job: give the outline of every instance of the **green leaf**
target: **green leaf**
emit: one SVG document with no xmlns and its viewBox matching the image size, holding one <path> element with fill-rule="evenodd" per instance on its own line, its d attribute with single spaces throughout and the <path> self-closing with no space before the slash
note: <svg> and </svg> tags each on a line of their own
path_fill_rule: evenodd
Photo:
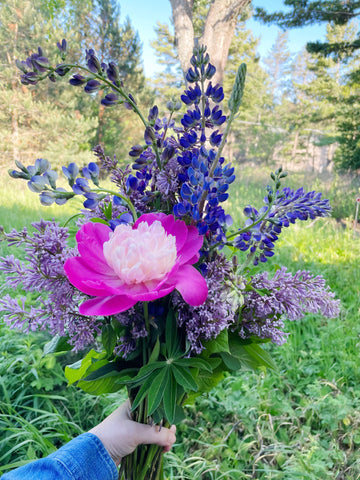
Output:
<svg viewBox="0 0 360 480">
<path fill-rule="evenodd" d="M 106 225 L 109 226 L 109 223 L 103 219 L 101 218 L 93 217 L 95 218 L 91 218 L 90 221 L 94 223 L 101 223 Z"/>
<path fill-rule="evenodd" d="M 163 399 L 163 404 L 166 418 L 170 424 L 174 424 L 176 408 L 177 383 L 171 370 L 169 373 L 170 378 L 168 388 L 164 390 Z"/>
<path fill-rule="evenodd" d="M 92 366 L 94 362 L 101 360 L 106 356 L 106 352 L 97 352 L 92 349 L 87 354 L 84 358 L 73 364 L 65 367 L 65 377 L 67 378 L 69 385 L 70 385 L 84 378 L 88 369 Z"/>
<path fill-rule="evenodd" d="M 154 347 L 149 359 L 148 363 L 150 364 L 154 362 L 158 359 L 160 351 L 160 341 L 158 336 L 157 339 L 155 343 Z"/>
<path fill-rule="evenodd" d="M 200 370 L 205 370 L 209 372 L 212 372 L 212 368 L 209 362 L 204 360 L 205 359 L 197 358 L 183 358 L 185 359 L 174 360 L 173 364 L 178 365 L 176 366 L 189 367 L 197 368 Z"/>
<path fill-rule="evenodd" d="M 147 377 L 141 386 L 132 404 L 132 411 L 134 411 L 145 397 L 148 393 L 154 379 L 157 375 L 157 371 L 156 373 L 155 371 L 151 373 L 149 377 Z"/>
<path fill-rule="evenodd" d="M 59 336 L 57 333 L 50 341 L 46 343 L 43 350 L 43 354 L 44 356 L 48 354 L 55 353 L 65 352 L 71 350 L 72 346 L 68 344 L 68 337 Z"/>
<path fill-rule="evenodd" d="M 135 368 L 131 368 L 123 369 L 119 371 L 115 363 L 113 361 L 102 366 L 96 370 L 92 372 L 83 379 L 85 381 L 89 381 L 96 380 L 100 378 L 105 378 L 112 377 L 116 376 L 118 380 L 123 379 L 121 380 L 127 381 L 131 379 L 135 374 L 138 370 Z"/>
<path fill-rule="evenodd" d="M 220 333 L 215 339 L 205 342 L 203 342 L 205 349 L 206 350 L 202 353 L 205 353 L 207 357 L 214 353 L 225 352 L 226 352 L 230 353 L 229 348 L 228 331 L 225 329 L 220 332 Z"/>
<path fill-rule="evenodd" d="M 168 388 L 168 384 L 170 379 L 170 370 L 168 367 L 167 369 L 163 369 L 158 372 L 156 377 L 152 382 L 151 388 L 149 389 L 148 398 L 148 415 L 152 415 L 152 414 L 156 409 L 159 405 L 164 394 L 164 391 Z"/>
<path fill-rule="evenodd" d="M 270 354 L 266 351 L 258 344 L 253 343 L 253 344 L 243 346 L 247 353 L 257 362 L 259 366 L 265 366 L 271 369 L 276 370 L 277 368 Z"/>
<path fill-rule="evenodd" d="M 192 390 L 197 391 L 198 387 L 196 382 L 193 377 L 189 372 L 188 369 L 182 367 L 178 367 L 173 364 L 171 364 L 171 369 L 178 384 L 182 386 L 185 390 Z"/>
<path fill-rule="evenodd" d="M 84 380 L 79 381 L 77 385 L 81 389 L 86 392 L 93 395 L 98 395 L 110 393 L 114 393 L 120 390 L 123 386 L 122 382 L 118 382 L 116 376 L 109 376 L 111 377 L 98 378 L 100 379 L 90 381 Z"/>
<path fill-rule="evenodd" d="M 241 369 L 242 365 L 241 361 L 237 358 L 226 352 L 221 352 L 220 354 L 223 361 L 227 368 L 235 371 Z"/>
<path fill-rule="evenodd" d="M 168 364 L 166 362 L 162 361 L 157 361 L 150 364 L 147 364 L 140 369 L 138 373 L 133 379 L 130 383 L 131 387 L 136 386 L 141 384 L 143 380 L 147 378 L 151 373 L 158 369 L 167 368 Z"/>
<path fill-rule="evenodd" d="M 237 358 L 243 365 L 245 367 L 253 370 L 261 366 L 265 366 L 272 369 L 276 369 L 276 366 L 273 361 L 269 353 L 262 349 L 260 345 L 255 343 L 248 344 L 244 344 L 241 338 L 235 333 L 231 335 L 229 341 L 230 351 L 231 355 Z"/>
<path fill-rule="evenodd" d="M 102 333 L 101 337 L 102 343 L 108 355 L 111 355 L 113 352 L 117 342 L 117 336 L 111 324 L 104 324 L 102 328 Z"/>
</svg>

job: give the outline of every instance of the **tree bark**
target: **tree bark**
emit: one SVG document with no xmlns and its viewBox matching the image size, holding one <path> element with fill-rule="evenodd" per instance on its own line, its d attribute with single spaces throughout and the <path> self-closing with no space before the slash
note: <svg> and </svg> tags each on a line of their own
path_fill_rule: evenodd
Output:
<svg viewBox="0 0 360 480">
<path fill-rule="evenodd" d="M 175 30 L 175 38 L 178 55 L 180 62 L 181 68 L 185 77 L 187 71 L 190 66 L 190 59 L 193 53 L 194 43 L 194 32 L 192 16 L 194 0 L 170 0 L 172 11 Z"/>
<path fill-rule="evenodd" d="M 218 83 L 222 83 L 230 45 L 235 29 L 237 20 L 240 13 L 250 4 L 251 0 L 212 0 L 206 20 L 202 36 L 199 40 L 199 44 L 206 45 L 210 58 L 211 63 L 215 65 L 217 71 L 212 80 L 214 84 Z M 170 0 L 171 4 L 175 29 L 175 35 L 178 55 L 183 73 L 185 74 L 190 65 L 190 59 L 195 42 L 193 22 L 192 20 L 193 0 Z"/>
<path fill-rule="evenodd" d="M 237 20 L 239 15 L 249 4 L 252 0 L 213 0 L 207 16 L 203 34 L 199 43 L 207 46 L 207 50 L 211 59 L 211 63 L 215 65 L 217 71 L 212 80 L 213 84 L 222 83 L 230 46 L 235 29 Z"/>
</svg>

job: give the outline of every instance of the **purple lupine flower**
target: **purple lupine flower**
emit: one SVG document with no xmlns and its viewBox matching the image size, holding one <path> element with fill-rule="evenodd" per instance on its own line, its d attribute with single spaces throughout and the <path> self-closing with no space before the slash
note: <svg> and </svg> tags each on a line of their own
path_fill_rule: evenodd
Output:
<svg viewBox="0 0 360 480">
<path fill-rule="evenodd" d="M 323 277 L 314 275 L 307 271 L 299 271 L 293 276 L 284 266 L 276 271 L 273 277 L 269 278 L 268 272 L 264 272 L 253 277 L 250 283 L 250 288 L 244 291 L 244 305 L 242 309 L 242 325 L 241 336 L 246 337 L 255 335 L 261 338 L 269 338 L 275 343 L 279 344 L 284 343 L 286 335 L 280 330 L 284 327 L 282 319 L 286 318 L 293 321 L 301 319 L 306 313 L 320 314 L 328 318 L 338 317 L 340 310 L 340 301 L 334 298 L 334 293 L 327 287 Z"/>
<path fill-rule="evenodd" d="M 289 188 L 285 188 L 281 191 L 277 191 L 275 195 L 275 200 L 271 208 L 264 206 L 258 211 L 254 208 L 249 206 L 244 209 L 245 216 L 249 217 L 245 224 L 246 231 L 242 232 L 235 240 L 234 245 L 239 249 L 243 251 L 250 249 L 250 254 L 253 258 L 254 265 L 257 265 L 259 261 L 266 262 L 268 257 L 274 256 L 274 244 L 282 230 L 283 227 L 287 227 L 298 220 L 314 219 L 317 217 L 325 217 L 330 215 L 331 211 L 329 200 L 321 198 L 322 194 L 314 191 L 306 193 L 303 188 L 294 191 Z M 269 195 L 263 201 L 268 204 L 269 200 L 269 196 L 273 195 L 270 189 Z M 263 221 L 258 221 L 266 214 Z"/>
</svg>

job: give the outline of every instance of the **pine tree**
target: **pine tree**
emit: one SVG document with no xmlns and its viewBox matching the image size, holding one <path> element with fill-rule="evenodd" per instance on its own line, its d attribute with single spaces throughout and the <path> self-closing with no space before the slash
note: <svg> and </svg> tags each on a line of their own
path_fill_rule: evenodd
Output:
<svg viewBox="0 0 360 480">
<path fill-rule="evenodd" d="M 290 63 L 291 55 L 288 46 L 288 32 L 279 31 L 275 42 L 264 61 L 267 67 L 266 69 L 269 76 L 270 84 L 270 91 L 272 96 L 276 102 L 279 102 L 284 92 L 288 85 L 288 77 L 291 71 Z"/>
<path fill-rule="evenodd" d="M 284 5 L 289 8 L 286 12 L 282 11 L 278 11 L 270 14 L 263 8 L 256 8 L 256 12 L 255 17 L 261 20 L 265 23 L 274 23 L 278 25 L 282 28 L 294 28 L 309 25 L 323 23 L 330 23 L 333 25 L 344 26 L 360 15 L 360 1 L 349 0 L 285 0 Z M 351 55 L 360 48 L 360 38 L 358 34 L 357 37 L 349 41 L 345 39 L 337 39 L 335 42 L 328 38 L 326 42 L 308 42 L 307 49 L 310 53 L 319 53 L 325 56 L 336 54 L 346 56 Z"/>
</svg>

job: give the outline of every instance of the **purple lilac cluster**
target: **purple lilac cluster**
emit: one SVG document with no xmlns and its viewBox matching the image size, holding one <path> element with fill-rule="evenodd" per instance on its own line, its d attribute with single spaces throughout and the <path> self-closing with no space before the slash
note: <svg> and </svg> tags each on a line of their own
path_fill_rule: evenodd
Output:
<svg viewBox="0 0 360 480">
<path fill-rule="evenodd" d="M 315 219 L 317 217 L 325 217 L 330 215 L 331 211 L 329 200 L 321 198 L 323 194 L 314 192 L 306 192 L 301 188 L 295 191 L 289 188 L 285 188 L 274 193 L 270 191 L 264 201 L 268 205 L 263 207 L 258 211 L 254 207 L 248 206 L 244 209 L 244 213 L 248 218 L 242 231 L 236 238 L 234 243 L 236 247 L 242 251 L 249 251 L 249 257 L 252 258 L 254 265 L 257 265 L 259 261 L 266 262 L 268 258 L 274 255 L 274 244 L 282 230 L 283 227 L 287 227 L 299 220 Z"/>
<path fill-rule="evenodd" d="M 190 342 L 192 351 L 199 355 L 204 348 L 202 342 L 214 338 L 223 330 L 229 327 L 234 321 L 234 316 L 233 303 L 227 283 L 232 274 L 233 266 L 222 254 L 216 254 L 212 260 L 204 264 L 205 266 L 204 271 L 209 293 L 205 303 L 197 307 L 193 307 L 183 302 L 179 294 L 175 293 L 172 300 L 175 308 L 178 313 L 178 317 L 177 321 L 179 326 L 185 329 L 187 339 Z"/>
<path fill-rule="evenodd" d="M 124 312 L 113 316 L 115 320 L 124 327 L 124 334 L 120 337 L 114 350 L 115 355 L 120 357 L 127 358 L 129 354 L 135 350 L 138 339 L 146 337 L 148 333 L 146 329 L 143 312 L 141 306 L 137 305 Z"/>
<path fill-rule="evenodd" d="M 75 351 L 83 349 L 87 345 L 93 343 L 95 335 L 100 332 L 100 320 L 95 317 L 85 317 L 79 314 L 78 305 L 87 297 L 70 284 L 65 274 L 63 266 L 66 259 L 77 254 L 75 250 L 67 247 L 68 229 L 61 227 L 56 222 L 43 220 L 32 224 L 35 230 L 32 234 L 25 227 L 20 233 L 15 230 L 7 234 L 2 233 L 3 239 L 7 241 L 9 246 L 24 246 L 25 254 L 24 262 L 21 262 L 12 255 L 0 259 L 0 270 L 6 273 L 8 286 L 14 289 L 21 288 L 28 292 L 40 292 L 36 302 L 37 306 L 26 307 L 26 297 L 17 300 L 8 295 L 0 299 L 0 311 L 6 312 L 3 320 L 13 328 L 20 328 L 26 331 L 48 328 L 53 335 L 69 336 L 69 343 L 73 345 Z"/>
<path fill-rule="evenodd" d="M 276 344 L 285 343 L 287 334 L 283 332 L 285 318 L 293 321 L 303 318 L 306 313 L 320 314 L 328 318 L 334 318 L 338 316 L 340 311 L 340 301 L 334 298 L 334 293 L 329 290 L 322 276 L 315 276 L 307 271 L 299 271 L 293 276 L 284 266 L 276 271 L 273 277 L 269 278 L 268 272 L 259 273 L 249 281 L 249 287 L 244 290 L 244 303 L 241 313 L 242 317 L 240 335 L 244 338 L 255 336 L 265 339 L 269 339 Z"/>
</svg>

